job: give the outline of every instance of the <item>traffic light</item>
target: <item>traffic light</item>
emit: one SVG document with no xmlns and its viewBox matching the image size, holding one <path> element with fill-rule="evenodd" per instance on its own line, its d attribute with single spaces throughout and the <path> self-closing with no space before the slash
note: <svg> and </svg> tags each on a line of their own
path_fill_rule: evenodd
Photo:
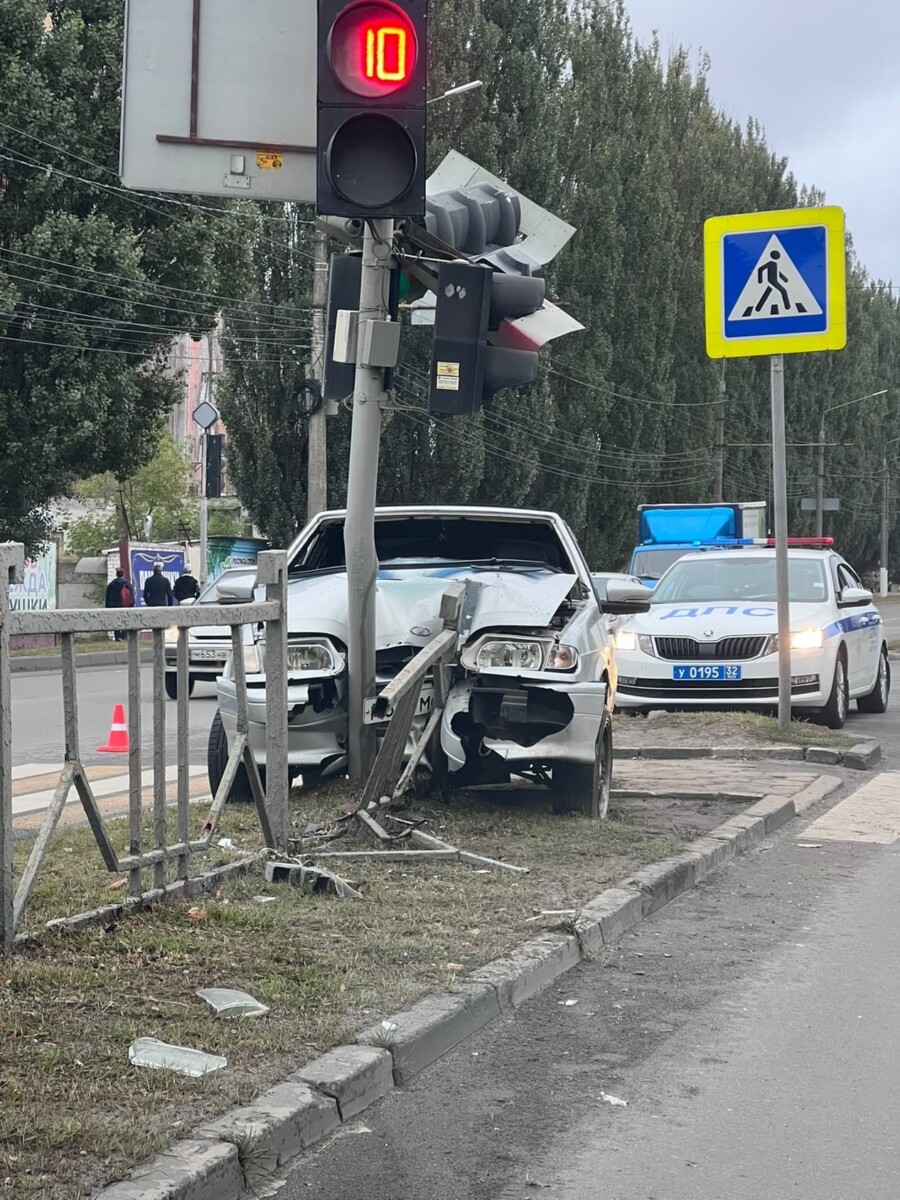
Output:
<svg viewBox="0 0 900 1200">
<path fill-rule="evenodd" d="M 536 378 L 539 362 L 538 350 L 533 348 L 490 345 L 488 339 L 499 334 L 502 323 L 529 315 L 540 308 L 544 300 L 545 284 L 542 277 L 499 274 L 484 264 L 442 263 L 438 277 L 434 343 L 428 405 L 429 412 L 437 414 L 473 415 L 500 389 L 524 387 Z"/>
<path fill-rule="evenodd" d="M 221 497 L 223 490 L 223 455 L 224 435 L 208 434 L 206 438 L 206 499 L 217 499 Z"/>
<path fill-rule="evenodd" d="M 520 235 L 521 207 L 518 195 L 489 184 L 437 194 L 427 200 L 426 230 L 452 249 L 475 260 L 468 264 L 442 262 L 436 287 L 435 334 L 428 407 L 433 414 L 473 414 L 500 389 L 524 387 L 537 377 L 541 341 L 509 323 L 539 312 L 545 301 L 545 280 L 535 273 L 540 269 L 516 244 Z"/>
<path fill-rule="evenodd" d="M 427 51 L 427 0 L 318 0 L 317 212 L 322 215 L 376 218 L 421 217 L 425 210 L 426 96 Z"/>
</svg>

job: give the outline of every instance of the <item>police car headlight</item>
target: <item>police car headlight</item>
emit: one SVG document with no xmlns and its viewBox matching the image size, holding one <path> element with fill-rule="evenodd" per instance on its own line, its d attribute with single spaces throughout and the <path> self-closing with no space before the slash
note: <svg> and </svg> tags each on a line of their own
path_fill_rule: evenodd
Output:
<svg viewBox="0 0 900 1200">
<path fill-rule="evenodd" d="M 791 635 L 790 646 L 792 650 L 822 649 L 824 642 L 824 631 L 819 628 L 811 628 L 793 632 Z M 779 639 L 777 634 L 773 634 L 769 638 L 764 651 L 764 655 L 777 653 L 779 646 Z"/>
<path fill-rule="evenodd" d="M 632 630 L 624 629 L 618 631 L 615 636 L 615 645 L 618 650 L 633 652 L 639 650 L 645 654 L 655 657 L 655 650 L 652 636 L 647 634 L 638 634 Z"/>
<path fill-rule="evenodd" d="M 811 628 L 793 632 L 791 636 L 791 648 L 796 650 L 819 649 L 823 647 L 824 643 L 824 634 L 821 628 L 813 629 Z"/>
</svg>

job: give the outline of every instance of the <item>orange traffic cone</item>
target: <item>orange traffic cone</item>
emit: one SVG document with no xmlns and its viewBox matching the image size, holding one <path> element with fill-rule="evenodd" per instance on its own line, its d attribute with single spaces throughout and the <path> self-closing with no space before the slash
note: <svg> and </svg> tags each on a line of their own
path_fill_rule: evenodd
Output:
<svg viewBox="0 0 900 1200">
<path fill-rule="evenodd" d="M 108 743 L 97 748 L 97 752 L 112 753 L 128 753 L 130 748 L 124 708 L 121 704 L 117 704 L 114 708 L 110 733 Z"/>
</svg>

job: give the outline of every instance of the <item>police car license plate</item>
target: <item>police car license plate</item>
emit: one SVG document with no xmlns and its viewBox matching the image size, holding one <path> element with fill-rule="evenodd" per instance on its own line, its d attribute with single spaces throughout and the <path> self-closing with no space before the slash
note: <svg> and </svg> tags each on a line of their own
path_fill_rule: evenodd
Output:
<svg viewBox="0 0 900 1200">
<path fill-rule="evenodd" d="M 723 665 L 692 665 L 677 665 L 673 667 L 673 679 L 677 681 L 739 681 L 742 676 L 742 670 L 740 666 Z"/>
</svg>

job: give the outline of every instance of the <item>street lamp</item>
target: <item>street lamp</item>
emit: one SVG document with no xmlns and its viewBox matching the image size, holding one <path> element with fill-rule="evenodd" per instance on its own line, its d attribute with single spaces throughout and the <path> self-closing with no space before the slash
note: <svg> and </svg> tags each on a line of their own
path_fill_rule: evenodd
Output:
<svg viewBox="0 0 900 1200">
<path fill-rule="evenodd" d="M 825 418 L 828 413 L 870 399 L 886 395 L 888 389 L 882 389 L 857 398 L 827 407 L 821 412 L 820 423 L 817 461 L 816 486 L 816 528 L 815 533 L 817 537 L 822 537 L 823 533 L 825 456 Z"/>
<path fill-rule="evenodd" d="M 475 80 L 465 84 L 454 87 L 440 95 L 427 100 L 426 103 L 431 104 L 460 95 L 479 88 L 483 87 L 483 81 L 479 80 Z"/>
<path fill-rule="evenodd" d="M 887 441 L 884 446 L 882 473 L 882 508 L 881 531 L 881 547 L 879 577 L 879 595 L 883 597 L 888 595 L 889 585 L 889 533 L 890 511 L 890 477 L 887 451 L 890 446 L 900 442 L 900 436 Z"/>
</svg>

